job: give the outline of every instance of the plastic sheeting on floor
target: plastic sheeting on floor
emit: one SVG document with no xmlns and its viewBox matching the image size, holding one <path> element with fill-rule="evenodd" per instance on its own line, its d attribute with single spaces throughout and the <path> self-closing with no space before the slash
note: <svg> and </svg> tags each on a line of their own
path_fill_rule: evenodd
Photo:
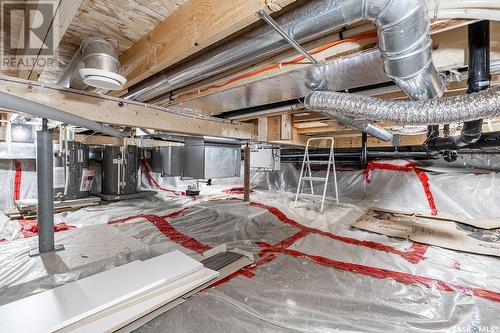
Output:
<svg viewBox="0 0 500 333">
<path fill-rule="evenodd" d="M 354 229 L 349 226 L 370 205 L 432 213 L 423 185 L 422 177 L 408 167 L 403 171 L 379 169 L 338 172 L 342 205 L 328 204 L 324 214 L 318 213 L 317 204 L 302 200 L 293 208 L 294 195 L 281 190 L 294 191 L 299 173 L 293 164 L 284 164 L 281 172 L 256 174 L 251 178 L 254 189 L 250 204 L 243 203 L 237 190 L 223 191 L 236 185 L 238 181 L 219 183 L 211 187 L 201 186 L 203 195 L 194 199 L 162 190 L 153 198 L 120 202 L 57 215 L 56 223 L 62 222 L 77 228 L 56 233 L 56 241 L 65 245 L 68 250 L 47 255 L 42 258 L 29 258 L 26 253 L 36 245 L 36 237 L 13 240 L 0 245 L 0 300 L 1 304 L 75 280 L 132 260 L 152 257 L 176 248 L 192 256 L 206 249 L 223 243 L 252 252 L 256 255 L 257 263 L 215 286 L 195 295 L 187 301 L 142 327 L 138 332 L 336 332 L 343 331 L 440 332 L 499 331 L 498 313 L 500 309 L 500 266 L 497 258 L 453 251 Z M 465 214 L 470 218 L 487 215 L 493 218 L 498 210 L 498 174 L 467 175 L 430 173 L 425 171 L 438 214 Z M 160 188 L 182 191 L 187 183 L 153 176 Z M 144 175 L 143 186 L 151 186 L 150 180 Z M 407 165 L 405 161 L 389 162 L 397 166 Z"/>
</svg>

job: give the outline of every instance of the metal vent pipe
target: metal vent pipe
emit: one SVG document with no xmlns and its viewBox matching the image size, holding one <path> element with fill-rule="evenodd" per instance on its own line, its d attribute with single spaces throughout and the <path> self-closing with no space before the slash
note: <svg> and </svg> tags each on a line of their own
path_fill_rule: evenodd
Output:
<svg viewBox="0 0 500 333">
<path fill-rule="evenodd" d="M 74 56 L 57 84 L 62 86 L 75 89 L 84 90 L 89 86 L 111 90 L 117 90 L 122 89 L 127 80 L 120 73 L 120 64 L 117 52 L 111 44 L 102 38 L 94 37 L 88 37 L 83 40 L 79 49 Z"/>
<path fill-rule="evenodd" d="M 342 27 L 366 19 L 373 21 L 378 30 L 380 48 L 384 62 L 384 67 L 386 74 L 414 100 L 431 99 L 444 93 L 444 84 L 432 63 L 431 52 L 430 26 L 425 0 L 407 0 L 403 1 L 389 0 L 318 0 L 309 2 L 295 10 L 278 17 L 276 21 L 288 34 L 301 43 L 307 42 L 337 30 Z M 130 88 L 127 98 L 145 102 L 159 97 L 175 89 L 183 87 L 227 70 L 253 63 L 263 58 L 274 55 L 287 49 L 288 45 L 274 29 L 268 26 L 263 26 L 250 33 L 223 45 L 174 70 L 164 71 L 138 85 Z"/>
</svg>

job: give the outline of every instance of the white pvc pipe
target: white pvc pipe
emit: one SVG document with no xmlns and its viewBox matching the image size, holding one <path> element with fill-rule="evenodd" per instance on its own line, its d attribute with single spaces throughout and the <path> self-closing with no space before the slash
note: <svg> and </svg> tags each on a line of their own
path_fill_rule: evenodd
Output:
<svg viewBox="0 0 500 333">
<path fill-rule="evenodd" d="M 495 21 L 500 21 L 500 10 L 476 9 L 463 8 L 461 9 L 447 9 L 439 10 L 437 16 L 438 19 L 458 19 L 456 18 L 465 19 L 475 19 Z M 430 13 L 431 17 L 434 14 Z"/>
<path fill-rule="evenodd" d="M 446 9 L 467 8 L 482 8 L 487 9 L 500 8 L 500 2 L 497 0 L 435 0 L 429 7 L 432 11 L 437 1 L 438 1 L 438 9 Z"/>
</svg>

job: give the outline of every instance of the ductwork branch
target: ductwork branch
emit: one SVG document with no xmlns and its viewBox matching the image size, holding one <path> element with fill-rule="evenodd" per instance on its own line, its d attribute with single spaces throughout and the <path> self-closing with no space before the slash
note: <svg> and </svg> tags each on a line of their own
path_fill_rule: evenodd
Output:
<svg viewBox="0 0 500 333">
<path fill-rule="evenodd" d="M 384 62 L 385 73 L 414 100 L 431 99 L 444 93 L 444 84 L 433 65 L 431 55 L 430 24 L 425 0 L 407 0 L 403 1 L 387 0 L 318 0 L 309 2 L 295 10 L 280 16 L 276 20 L 280 27 L 297 41 L 302 43 L 311 41 L 353 23 L 367 19 L 373 21 L 378 29 L 379 45 Z M 169 92 L 222 72 L 272 56 L 290 47 L 270 26 L 263 26 L 248 34 L 211 51 L 181 67 L 163 72 L 130 89 L 127 98 L 142 101 L 154 100 L 159 101 Z"/>
<path fill-rule="evenodd" d="M 334 116 L 347 115 L 359 118 L 364 118 L 374 121 L 391 122 L 402 125 L 417 125 L 459 123 L 493 117 L 500 115 L 500 89 L 498 87 L 472 94 L 440 98 L 432 100 L 416 101 L 386 100 L 362 95 L 332 92 L 312 92 L 307 95 L 303 104 L 312 111 L 325 112 Z"/>
<path fill-rule="evenodd" d="M 383 141 L 390 142 L 393 140 L 393 134 L 387 130 L 370 122 L 365 119 L 357 119 L 353 117 L 349 116 L 345 116 L 340 114 L 335 115 L 331 113 L 325 113 L 319 112 L 346 125 L 348 125 L 360 130 L 364 133 L 370 134 L 370 135 Z"/>
</svg>

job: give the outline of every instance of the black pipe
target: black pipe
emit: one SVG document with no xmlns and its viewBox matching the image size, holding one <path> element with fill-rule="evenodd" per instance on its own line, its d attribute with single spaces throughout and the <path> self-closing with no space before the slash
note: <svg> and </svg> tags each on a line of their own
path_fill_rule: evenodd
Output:
<svg viewBox="0 0 500 333">
<path fill-rule="evenodd" d="M 444 137 L 449 137 L 450 135 L 450 125 L 448 124 L 444 124 L 443 129 L 443 133 Z"/>
<path fill-rule="evenodd" d="M 362 144 L 360 161 L 362 166 L 366 166 L 368 163 L 368 137 L 367 133 L 363 132 L 362 133 Z"/>
<path fill-rule="evenodd" d="M 438 138 L 439 136 L 439 125 L 428 125 L 427 128 L 427 138 L 428 140 Z"/>
<path fill-rule="evenodd" d="M 468 85 L 467 94 L 475 93 L 489 88 L 491 79 L 490 70 L 490 22 L 486 20 L 475 23 L 468 26 L 468 42 L 469 52 L 468 75 Z M 437 151 L 456 150 L 467 147 L 481 139 L 483 120 L 481 119 L 464 122 L 462 132 L 458 135 L 450 136 L 442 138 L 429 138 L 426 143 L 426 148 L 431 151 Z"/>
<path fill-rule="evenodd" d="M 466 147 L 469 148 L 476 149 L 495 148 L 500 146 L 500 131 L 496 131 L 498 132 L 492 132 L 484 133 L 482 134 L 480 139 L 475 142 L 475 143 L 468 146 Z"/>
<path fill-rule="evenodd" d="M 413 152 L 409 151 L 407 152 L 389 151 L 367 151 L 366 158 L 367 161 L 377 159 L 407 159 L 422 160 L 435 159 L 435 157 L 425 152 Z M 358 152 L 343 152 L 337 153 L 336 151 L 334 155 L 336 162 L 346 161 L 360 163 L 362 159 L 362 153 Z M 281 159 L 284 162 L 289 162 L 293 161 L 297 162 L 301 162 L 304 156 L 303 153 L 295 152 L 288 154 L 282 150 Z M 310 150 L 309 155 L 310 159 L 319 160 L 327 160 L 330 154 L 322 152 L 316 153 Z"/>
</svg>

